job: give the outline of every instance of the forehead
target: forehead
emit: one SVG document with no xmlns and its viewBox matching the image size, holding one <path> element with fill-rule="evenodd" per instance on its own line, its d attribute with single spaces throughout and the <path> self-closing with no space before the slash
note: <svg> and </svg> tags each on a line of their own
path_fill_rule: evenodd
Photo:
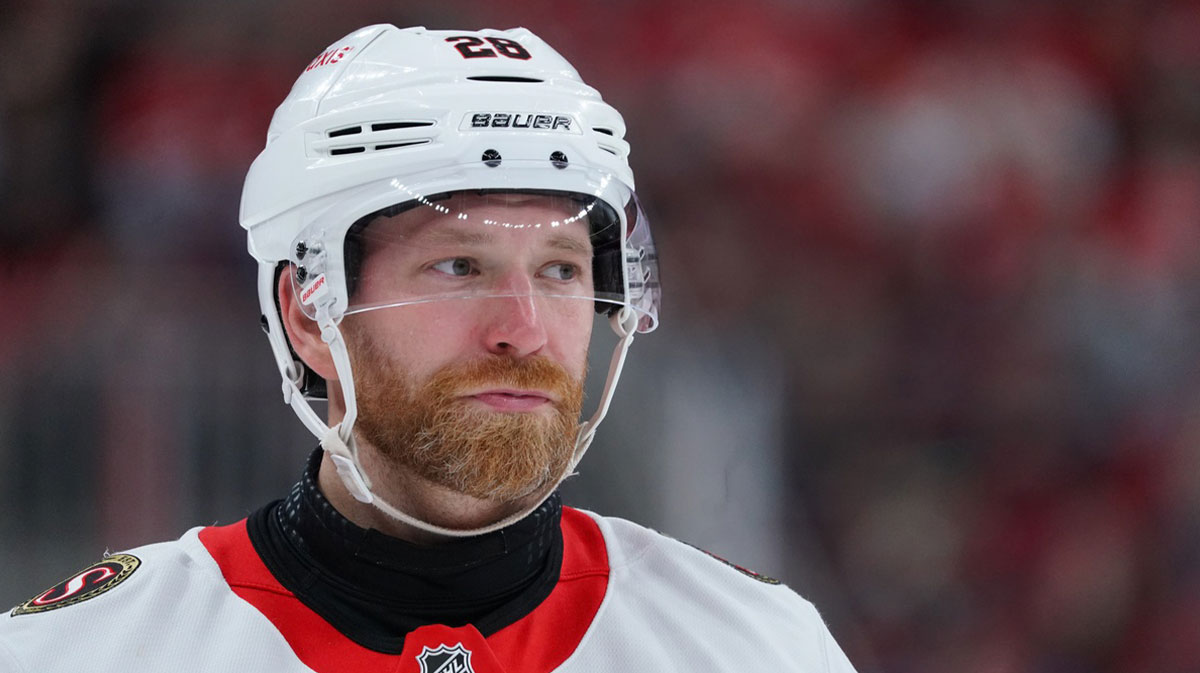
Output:
<svg viewBox="0 0 1200 673">
<path fill-rule="evenodd" d="M 362 234 L 366 241 L 379 243 L 402 242 L 410 249 L 469 243 L 507 243 L 519 241 L 528 245 L 552 245 L 558 247 L 578 247 L 580 252 L 589 252 L 590 208 L 588 202 L 563 195 L 555 195 L 500 192 L 496 193 L 456 193 L 445 197 L 419 201 L 413 206 L 395 215 L 378 218 L 370 224 Z"/>
</svg>

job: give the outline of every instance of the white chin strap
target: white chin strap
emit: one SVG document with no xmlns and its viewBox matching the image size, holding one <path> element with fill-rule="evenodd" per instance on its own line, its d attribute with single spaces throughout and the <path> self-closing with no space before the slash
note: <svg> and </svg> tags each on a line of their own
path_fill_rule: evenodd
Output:
<svg viewBox="0 0 1200 673">
<path fill-rule="evenodd" d="M 638 319 L 635 311 L 626 306 L 610 318 L 610 324 L 619 339 L 613 353 L 604 389 L 597 409 L 591 418 L 580 425 L 572 458 L 565 471 L 552 482 L 547 484 L 533 504 L 521 511 L 486 526 L 470 529 L 452 529 L 428 522 L 407 513 L 382 499 L 371 490 L 371 481 L 361 464 L 352 430 L 357 414 L 354 380 L 343 335 L 325 307 L 318 308 L 317 317 L 322 339 L 329 347 L 340 382 L 346 407 L 342 422 L 330 428 L 318 415 L 298 389 L 302 375 L 295 371 L 295 364 L 289 361 L 283 384 L 284 399 L 319 440 L 321 446 L 331 457 L 341 481 L 356 500 L 372 505 L 390 517 L 424 531 L 448 537 L 471 537 L 498 530 L 524 518 L 541 504 L 565 478 L 571 475 L 591 444 L 597 428 L 607 412 L 629 348 L 635 335 Z"/>
</svg>

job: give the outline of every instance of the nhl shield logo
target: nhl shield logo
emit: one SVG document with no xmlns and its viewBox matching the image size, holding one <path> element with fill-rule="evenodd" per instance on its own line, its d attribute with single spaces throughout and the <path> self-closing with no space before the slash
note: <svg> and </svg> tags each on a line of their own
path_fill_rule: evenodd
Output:
<svg viewBox="0 0 1200 673">
<path fill-rule="evenodd" d="M 422 673 L 474 673 L 470 663 L 471 653 L 460 643 L 453 646 L 440 645 L 436 648 L 423 647 L 422 652 L 417 657 Z"/>
</svg>

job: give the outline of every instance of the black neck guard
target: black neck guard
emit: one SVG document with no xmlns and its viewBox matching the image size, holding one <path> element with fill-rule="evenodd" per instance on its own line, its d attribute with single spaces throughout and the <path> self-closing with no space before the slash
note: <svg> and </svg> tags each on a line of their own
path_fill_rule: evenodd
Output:
<svg viewBox="0 0 1200 673">
<path fill-rule="evenodd" d="M 558 581 L 562 561 L 561 502 L 557 492 L 527 517 L 510 526 L 488 534 L 432 546 L 420 546 L 354 525 L 333 508 L 316 485 L 322 453 L 319 449 L 312 454 L 303 475 L 286 500 L 277 501 L 253 513 L 247 520 L 250 541 L 272 574 L 303 603 L 356 643 L 379 652 L 400 654 L 405 634 L 425 624 L 473 625 L 486 637 L 525 616 L 546 598 Z"/>
</svg>

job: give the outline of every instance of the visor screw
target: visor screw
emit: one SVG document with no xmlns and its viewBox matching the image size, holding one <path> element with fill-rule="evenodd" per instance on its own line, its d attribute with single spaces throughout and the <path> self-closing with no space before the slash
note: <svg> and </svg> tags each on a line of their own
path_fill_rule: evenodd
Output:
<svg viewBox="0 0 1200 673">
<path fill-rule="evenodd" d="M 550 156 L 550 160 L 554 167 L 560 169 L 566 168 L 568 163 L 568 157 L 561 151 L 554 151 Z"/>
<path fill-rule="evenodd" d="M 481 159 L 488 167 L 495 167 L 500 165 L 501 161 L 501 155 L 494 149 L 488 149 L 483 152 Z"/>
<path fill-rule="evenodd" d="M 308 252 L 308 245 L 303 241 L 299 241 L 296 246 L 295 252 L 297 259 L 302 260 Z"/>
<path fill-rule="evenodd" d="M 308 276 L 308 270 L 303 266 L 298 266 L 295 273 L 297 281 L 300 283 L 304 283 Z"/>
</svg>

